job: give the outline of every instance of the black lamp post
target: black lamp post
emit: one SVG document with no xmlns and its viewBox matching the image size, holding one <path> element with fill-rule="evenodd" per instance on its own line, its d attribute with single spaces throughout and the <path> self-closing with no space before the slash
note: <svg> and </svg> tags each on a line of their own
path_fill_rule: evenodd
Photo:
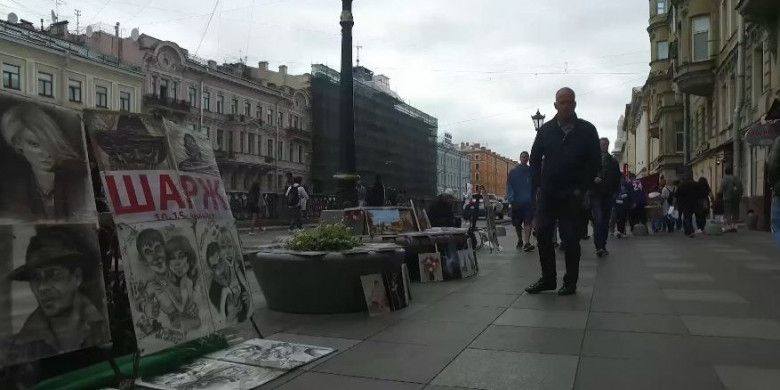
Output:
<svg viewBox="0 0 780 390">
<path fill-rule="evenodd" d="M 536 114 L 531 117 L 532 120 L 534 124 L 535 129 L 537 132 L 542 125 L 544 123 L 545 115 L 542 115 L 538 109 L 537 110 Z"/>
<path fill-rule="evenodd" d="M 354 23 L 352 12 L 352 0 L 342 0 L 342 11 L 340 19 L 342 30 L 341 64 L 340 83 L 340 137 L 342 141 L 342 154 L 339 169 L 339 173 L 334 176 L 337 182 L 337 201 L 339 207 L 350 207 L 357 206 L 357 192 L 355 185 L 359 177 L 356 172 L 355 140 L 354 123 L 353 69 L 352 64 L 352 30 Z"/>
</svg>

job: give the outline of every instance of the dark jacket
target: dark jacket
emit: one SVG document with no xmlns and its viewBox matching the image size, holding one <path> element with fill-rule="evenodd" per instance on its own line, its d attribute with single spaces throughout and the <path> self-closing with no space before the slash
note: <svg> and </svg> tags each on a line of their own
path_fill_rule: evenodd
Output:
<svg viewBox="0 0 780 390">
<path fill-rule="evenodd" d="M 769 156 L 767 160 L 767 171 L 769 183 L 773 186 L 773 191 L 775 196 L 780 196 L 780 137 L 775 139 L 775 140 Z"/>
<path fill-rule="evenodd" d="M 601 169 L 598 175 L 602 180 L 602 182 L 594 185 L 594 192 L 599 195 L 604 196 L 613 196 L 618 193 L 620 186 L 621 173 L 618 162 L 616 160 L 610 153 L 601 153 Z"/>
<path fill-rule="evenodd" d="M 590 123 L 576 117 L 574 128 L 567 134 L 559 127 L 557 116 L 550 121 L 541 126 L 537 133 L 531 152 L 530 161 L 534 194 L 536 189 L 541 189 L 541 196 L 546 197 L 560 198 L 576 194 L 583 194 L 592 188 L 594 180 L 601 168 L 601 153 L 598 134 L 596 128 Z"/>
<path fill-rule="evenodd" d="M 437 199 L 428 206 L 427 214 L 432 227 L 459 227 L 460 224 L 458 223 L 454 213 L 453 205 L 441 199 Z"/>
<path fill-rule="evenodd" d="M 700 202 L 700 187 L 697 182 L 689 181 L 683 181 L 678 187 L 676 199 L 678 209 L 683 212 L 687 212 L 688 213 L 696 211 Z"/>
</svg>

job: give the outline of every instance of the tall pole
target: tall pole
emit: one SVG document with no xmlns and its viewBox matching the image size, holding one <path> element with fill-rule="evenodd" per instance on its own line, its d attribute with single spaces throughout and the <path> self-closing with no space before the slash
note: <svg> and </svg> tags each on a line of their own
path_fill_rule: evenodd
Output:
<svg viewBox="0 0 780 390">
<path fill-rule="evenodd" d="M 356 183 L 360 178 L 357 174 L 355 148 L 354 109 L 352 52 L 352 30 L 354 23 L 352 12 L 352 0 L 342 0 L 342 9 L 340 23 L 342 29 L 341 66 L 340 83 L 340 134 L 342 149 L 339 171 L 335 178 L 337 182 L 337 201 L 339 207 L 353 207 L 358 205 L 358 198 Z"/>
<path fill-rule="evenodd" d="M 343 157 L 342 174 L 354 174 L 356 170 L 355 151 L 354 112 L 353 79 L 352 50 L 352 30 L 354 23 L 352 12 L 352 0 L 342 0 L 342 11 L 340 21 L 342 29 L 341 64 L 340 87 L 340 120 L 341 124 L 340 131 L 343 147 Z"/>
</svg>

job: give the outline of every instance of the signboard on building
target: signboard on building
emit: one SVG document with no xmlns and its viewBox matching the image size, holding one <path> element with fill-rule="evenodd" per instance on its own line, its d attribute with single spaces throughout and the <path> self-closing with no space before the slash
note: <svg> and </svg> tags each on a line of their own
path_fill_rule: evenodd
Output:
<svg viewBox="0 0 780 390">
<path fill-rule="evenodd" d="M 745 134 L 745 142 L 754 146 L 771 146 L 776 138 L 780 135 L 780 120 L 773 120 L 763 123 L 756 123 L 747 130 Z"/>
</svg>

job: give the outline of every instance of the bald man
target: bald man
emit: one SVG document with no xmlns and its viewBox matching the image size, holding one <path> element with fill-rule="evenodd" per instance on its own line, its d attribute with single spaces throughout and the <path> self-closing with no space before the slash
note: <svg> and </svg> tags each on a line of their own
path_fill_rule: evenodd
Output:
<svg viewBox="0 0 780 390">
<path fill-rule="evenodd" d="M 587 193 L 591 190 L 601 168 L 601 155 L 598 132 L 592 124 L 577 117 L 575 110 L 576 106 L 575 93 L 571 88 L 561 88 L 556 94 L 554 105 L 557 111 L 557 115 L 539 128 L 531 152 L 532 188 L 537 198 L 537 237 L 542 275 L 540 279 L 525 290 L 530 294 L 557 289 L 557 280 L 553 239 L 554 230 L 557 222 L 565 253 L 566 273 L 558 295 L 575 295 L 579 271 L 581 227 L 585 209 L 589 207 L 586 201 Z"/>
</svg>

